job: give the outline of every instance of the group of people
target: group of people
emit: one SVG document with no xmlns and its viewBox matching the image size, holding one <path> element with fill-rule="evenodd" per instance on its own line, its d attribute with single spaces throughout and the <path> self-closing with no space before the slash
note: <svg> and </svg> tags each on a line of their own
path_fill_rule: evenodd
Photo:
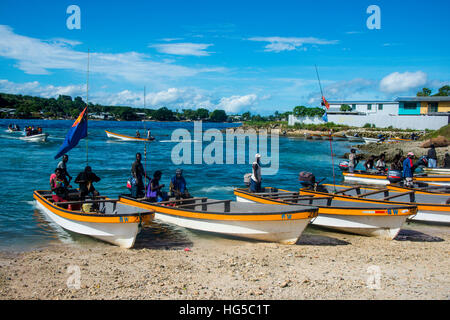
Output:
<svg viewBox="0 0 450 320">
<path fill-rule="evenodd" d="M 147 131 L 147 139 L 150 139 L 151 137 L 151 132 L 149 128 Z M 135 137 L 137 138 L 141 138 L 141 136 L 139 130 L 136 130 L 136 134 Z"/>
<path fill-rule="evenodd" d="M 41 127 L 36 127 L 36 128 L 33 126 L 29 126 L 25 128 L 26 136 L 31 136 L 39 134 L 43 134 L 41 133 L 43 132 Z"/>
<path fill-rule="evenodd" d="M 13 131 L 20 131 L 20 127 L 16 124 L 9 124 L 8 126 L 8 130 L 9 129 Z"/>
<path fill-rule="evenodd" d="M 68 192 L 72 186 L 70 184 L 72 177 L 68 172 L 67 167 L 67 163 L 69 159 L 68 155 L 65 154 L 52 175 L 50 177 L 50 185 L 52 193 L 52 198 L 54 202 L 67 202 L 71 197 Z M 101 180 L 92 170 L 91 166 L 86 166 L 84 171 L 80 172 L 75 179 L 75 183 L 79 185 L 78 191 L 72 196 L 81 200 L 84 200 L 87 196 L 91 196 L 94 199 L 99 196 L 99 192 L 94 187 L 93 183 Z"/>
<path fill-rule="evenodd" d="M 144 198 L 151 202 L 155 202 L 168 201 L 169 196 L 178 199 L 184 198 L 182 199 L 192 198 L 187 188 L 187 184 L 185 178 L 184 178 L 182 169 L 176 169 L 175 175 L 171 179 L 169 189 L 169 194 L 161 189 L 165 188 L 165 184 L 159 184 L 162 177 L 162 172 L 159 170 L 155 171 L 152 178 L 146 174 L 146 171 L 142 163 L 142 154 L 137 152 L 135 160 L 132 165 L 131 172 L 130 186 L 131 188 L 131 196 L 135 198 Z M 148 180 L 147 188 L 143 180 Z"/>
</svg>

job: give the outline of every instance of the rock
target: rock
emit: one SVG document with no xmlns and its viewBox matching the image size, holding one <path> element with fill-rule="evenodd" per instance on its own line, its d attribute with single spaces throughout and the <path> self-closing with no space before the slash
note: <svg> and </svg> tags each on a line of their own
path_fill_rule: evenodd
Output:
<svg viewBox="0 0 450 320">
<path fill-rule="evenodd" d="M 446 138 L 442 136 L 438 136 L 437 138 L 433 138 L 425 142 L 420 146 L 423 148 L 430 148 L 431 144 L 434 144 L 436 148 L 437 147 L 445 147 L 449 145 L 450 145 L 450 143 Z"/>
</svg>

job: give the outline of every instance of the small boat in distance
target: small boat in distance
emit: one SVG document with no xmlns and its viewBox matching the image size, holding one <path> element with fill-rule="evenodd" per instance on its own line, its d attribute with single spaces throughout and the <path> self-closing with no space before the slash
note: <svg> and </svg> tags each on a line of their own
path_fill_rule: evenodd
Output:
<svg viewBox="0 0 450 320">
<path fill-rule="evenodd" d="M 156 139 L 153 136 L 148 139 L 146 138 L 135 137 L 121 134 L 115 133 L 105 130 L 106 134 L 108 138 L 113 138 L 125 141 L 152 141 Z"/>
<path fill-rule="evenodd" d="M 37 203 L 37 207 L 41 210 L 53 221 L 64 229 L 80 234 L 86 235 L 125 248 L 130 248 L 134 246 L 135 240 L 143 225 L 149 224 L 154 219 L 154 213 L 150 211 L 124 204 L 117 200 L 113 200 L 103 197 L 97 200 L 70 201 L 54 203 L 52 199 L 52 191 L 34 191 L 33 196 Z M 95 210 L 92 210 L 93 203 L 99 207 Z M 90 208 L 87 212 L 82 208 Z"/>
<path fill-rule="evenodd" d="M 317 216 L 318 208 L 311 206 L 287 206 L 267 205 L 243 203 L 229 200 L 219 200 L 204 198 L 195 198 L 157 202 L 150 202 L 143 199 L 136 199 L 122 194 L 118 199 L 123 203 L 149 210 L 153 210 L 156 214 L 155 219 L 174 224 L 190 229 L 238 237 L 264 241 L 277 242 L 285 244 L 295 244 L 310 221 Z"/>
<path fill-rule="evenodd" d="M 49 135 L 48 133 L 43 133 L 39 134 L 36 134 L 28 136 L 19 137 L 19 139 L 26 141 L 35 142 L 46 142 Z"/>
</svg>

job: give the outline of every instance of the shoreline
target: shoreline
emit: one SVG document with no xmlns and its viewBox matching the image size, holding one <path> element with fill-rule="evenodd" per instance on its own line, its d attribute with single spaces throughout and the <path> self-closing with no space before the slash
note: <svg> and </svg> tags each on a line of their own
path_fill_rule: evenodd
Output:
<svg viewBox="0 0 450 320">
<path fill-rule="evenodd" d="M 143 241 L 146 231 L 136 249 L 125 250 L 96 241 L 70 244 L 54 243 L 48 247 L 20 253 L 0 252 L 0 299 L 221 299 L 251 300 L 284 299 L 449 299 L 448 259 L 441 259 L 448 256 L 450 233 L 446 227 L 434 226 L 413 223 L 406 224 L 397 238 L 391 241 L 334 232 L 308 227 L 296 245 L 284 245 L 218 237 L 186 232 L 188 241 L 166 247 Z M 67 281 L 72 274 L 68 266 L 78 266 L 80 271 L 80 289 L 68 288 Z M 368 287 L 369 271 L 374 266 L 380 269 L 380 289 Z M 184 251 L 183 247 L 188 247 L 191 251 Z"/>
</svg>

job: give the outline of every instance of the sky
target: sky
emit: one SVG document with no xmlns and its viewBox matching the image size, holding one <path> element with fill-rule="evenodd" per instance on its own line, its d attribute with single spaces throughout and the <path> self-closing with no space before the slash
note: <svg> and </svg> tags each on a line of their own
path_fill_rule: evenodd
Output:
<svg viewBox="0 0 450 320">
<path fill-rule="evenodd" d="M 450 43 L 448 33 L 450 29 L 450 0 L 408 1 L 394 0 L 388 1 L 362 0 L 340 1 L 325 0 L 221 1 L 204 0 L 162 1 L 92 1 L 70 0 L 38 1 L 0 0 L 0 92 L 56 98 L 59 94 L 81 96 L 85 101 L 89 49 L 89 102 L 107 105 L 144 107 L 144 86 L 146 91 L 146 108 L 168 107 L 173 110 L 205 108 L 212 110 L 221 108 L 230 114 L 249 112 L 265 115 L 292 110 L 296 105 L 319 106 L 321 95 L 315 68 L 317 64 L 324 95 L 327 100 L 389 100 L 401 96 L 413 96 L 423 87 L 432 88 L 435 93 L 439 87 L 450 83 Z M 72 4 L 79 8 L 79 20 L 72 9 Z M 379 13 L 370 9 L 376 4 Z"/>
</svg>

